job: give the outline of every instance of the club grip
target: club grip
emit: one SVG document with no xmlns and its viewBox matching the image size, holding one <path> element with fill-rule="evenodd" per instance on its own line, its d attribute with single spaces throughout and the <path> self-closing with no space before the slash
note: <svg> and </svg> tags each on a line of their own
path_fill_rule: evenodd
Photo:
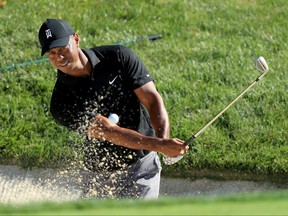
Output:
<svg viewBox="0 0 288 216">
<path fill-rule="evenodd" d="M 184 145 L 186 146 L 190 144 L 196 137 L 195 135 L 192 135 L 189 139 L 185 141 Z"/>
<path fill-rule="evenodd" d="M 155 40 L 163 38 L 162 37 L 162 35 L 161 34 L 157 34 L 157 35 L 148 36 L 148 40 L 154 41 Z"/>
</svg>

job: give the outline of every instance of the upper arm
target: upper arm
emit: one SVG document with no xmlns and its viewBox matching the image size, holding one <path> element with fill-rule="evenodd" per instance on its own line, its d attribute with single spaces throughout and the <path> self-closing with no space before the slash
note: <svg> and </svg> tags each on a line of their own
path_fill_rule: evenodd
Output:
<svg viewBox="0 0 288 216">
<path fill-rule="evenodd" d="M 134 90 L 135 93 L 142 104 L 149 110 L 151 110 L 154 106 L 158 106 L 157 107 L 163 103 L 162 99 L 157 90 L 153 82 L 151 81 Z"/>
<path fill-rule="evenodd" d="M 168 115 L 162 98 L 156 89 L 156 88 L 153 82 L 151 81 L 136 89 L 134 91 L 137 96 L 141 102 L 147 109 L 149 113 L 151 121 L 158 137 L 166 138 L 170 137 L 170 125 Z"/>
</svg>

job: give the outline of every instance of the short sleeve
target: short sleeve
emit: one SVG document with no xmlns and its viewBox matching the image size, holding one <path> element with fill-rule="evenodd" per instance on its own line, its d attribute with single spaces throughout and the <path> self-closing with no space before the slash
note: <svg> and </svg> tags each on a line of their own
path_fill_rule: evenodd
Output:
<svg viewBox="0 0 288 216">
<path fill-rule="evenodd" d="M 141 60 L 132 50 L 124 46 L 120 46 L 120 56 L 124 69 L 123 73 L 128 80 L 128 82 L 132 85 L 132 89 L 134 89 L 138 88 L 147 83 L 154 80 L 153 79 L 152 77 L 149 73 L 143 62 Z"/>
</svg>

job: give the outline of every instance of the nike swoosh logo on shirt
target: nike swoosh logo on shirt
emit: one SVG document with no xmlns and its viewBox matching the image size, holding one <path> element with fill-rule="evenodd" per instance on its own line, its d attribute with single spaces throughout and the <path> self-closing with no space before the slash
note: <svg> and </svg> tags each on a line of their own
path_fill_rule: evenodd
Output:
<svg viewBox="0 0 288 216">
<path fill-rule="evenodd" d="M 109 79 L 109 83 L 111 86 L 118 77 L 118 74 L 114 79 L 110 81 Z"/>
</svg>

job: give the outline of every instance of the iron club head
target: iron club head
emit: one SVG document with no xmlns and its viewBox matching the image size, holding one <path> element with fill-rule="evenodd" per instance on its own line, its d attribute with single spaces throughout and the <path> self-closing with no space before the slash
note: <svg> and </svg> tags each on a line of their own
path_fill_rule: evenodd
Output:
<svg viewBox="0 0 288 216">
<path fill-rule="evenodd" d="M 254 67 L 259 71 L 264 74 L 264 73 L 268 72 L 269 68 L 267 63 L 265 59 L 261 56 L 257 58 L 254 62 Z"/>
</svg>

